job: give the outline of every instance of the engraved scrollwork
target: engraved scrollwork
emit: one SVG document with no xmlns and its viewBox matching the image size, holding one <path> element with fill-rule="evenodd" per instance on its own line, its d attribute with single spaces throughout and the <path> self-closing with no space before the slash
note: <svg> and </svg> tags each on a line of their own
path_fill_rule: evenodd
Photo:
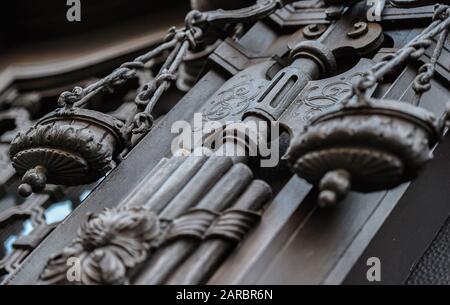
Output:
<svg viewBox="0 0 450 305">
<path fill-rule="evenodd" d="M 334 106 L 352 93 L 352 89 L 355 79 L 362 75 L 362 73 L 358 72 L 346 77 L 341 77 L 339 80 L 328 83 L 324 85 L 321 83 L 309 85 L 296 100 L 295 103 L 297 106 L 294 111 L 291 112 L 291 116 L 295 118 L 300 118 L 305 122 L 310 122 L 313 117 L 327 109 Z"/>
<path fill-rule="evenodd" d="M 240 76 L 239 82 L 234 83 L 230 87 L 225 89 L 218 93 L 214 99 L 209 103 L 213 106 L 205 113 L 205 117 L 210 120 L 219 120 L 232 115 L 237 115 L 243 112 L 249 108 L 251 102 L 255 100 L 260 93 L 261 85 L 259 85 L 257 81 L 248 74 Z"/>
</svg>

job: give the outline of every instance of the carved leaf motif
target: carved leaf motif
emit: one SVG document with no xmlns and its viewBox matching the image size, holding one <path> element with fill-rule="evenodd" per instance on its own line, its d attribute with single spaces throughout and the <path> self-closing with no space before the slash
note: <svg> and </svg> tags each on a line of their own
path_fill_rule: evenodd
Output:
<svg viewBox="0 0 450 305">
<path fill-rule="evenodd" d="M 74 257 L 80 259 L 81 275 L 81 284 L 123 284 L 127 282 L 126 273 L 128 269 L 143 261 L 156 239 L 161 234 L 159 221 L 155 213 L 142 207 L 120 207 L 118 208 L 106 209 L 101 213 L 94 215 L 89 215 L 80 228 L 77 239 L 60 253 L 52 257 L 48 262 L 41 275 L 41 279 L 47 284 L 64 284 L 69 282 L 67 275 L 70 267 L 67 263 L 69 258 Z"/>
</svg>

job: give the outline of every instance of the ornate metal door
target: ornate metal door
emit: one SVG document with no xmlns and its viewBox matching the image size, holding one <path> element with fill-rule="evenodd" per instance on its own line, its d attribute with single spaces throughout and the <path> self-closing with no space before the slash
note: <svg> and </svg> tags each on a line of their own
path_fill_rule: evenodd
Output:
<svg viewBox="0 0 450 305">
<path fill-rule="evenodd" d="M 243 0 L 239 8 L 228 6 L 228 1 L 194 1 L 183 26 L 170 28 L 164 38 L 147 44 L 141 53 L 130 50 L 116 56 L 111 71 L 68 81 L 63 85 L 78 84 L 55 97 L 58 88 L 37 93 L 9 85 L 2 90 L 0 162 L 3 191 L 0 208 L 0 221 L 5 248 L 0 264 L 6 284 L 34 283 L 47 284 L 320 284 L 371 283 L 367 276 L 368 262 L 375 257 L 382 263 L 382 283 L 448 283 L 448 254 L 438 272 L 429 267 L 430 253 L 441 241 L 447 229 L 450 142 L 445 135 L 450 109 L 448 105 L 450 75 L 448 34 L 450 7 L 430 1 L 360 1 L 318 0 L 291 1 L 261 0 L 253 4 Z M 64 221 L 50 222 L 52 209 L 71 207 Z M 435 243 L 428 247 L 442 227 Z"/>
</svg>

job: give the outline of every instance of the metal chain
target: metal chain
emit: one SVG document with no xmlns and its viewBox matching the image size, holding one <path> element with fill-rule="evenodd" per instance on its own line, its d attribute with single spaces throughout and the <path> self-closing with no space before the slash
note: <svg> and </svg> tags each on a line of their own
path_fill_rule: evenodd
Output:
<svg viewBox="0 0 450 305">
<path fill-rule="evenodd" d="M 377 83 L 383 81 L 384 77 L 393 71 L 399 66 L 409 59 L 418 59 L 433 42 L 432 38 L 441 33 L 439 40 L 443 39 L 442 45 L 445 41 L 450 23 L 450 7 L 445 5 L 437 5 L 435 9 L 434 21 L 420 34 L 414 39 L 394 54 L 386 56 L 382 61 L 372 67 L 353 87 L 353 95 L 364 97 L 368 89 L 373 87 Z M 436 54 L 437 58 L 442 50 L 442 46 L 437 45 Z"/>
<path fill-rule="evenodd" d="M 221 10 L 206 12 L 201 12 L 194 10 L 187 14 L 184 28 L 178 29 L 172 27 L 169 31 L 164 43 L 153 50 L 129 62 L 123 64 L 106 77 L 84 88 L 76 87 L 71 91 L 62 92 L 57 103 L 62 107 L 67 108 L 80 107 L 84 105 L 94 96 L 101 92 L 107 91 L 112 92 L 115 86 L 121 85 L 128 80 L 135 77 L 137 71 L 145 68 L 151 60 L 165 52 L 170 52 L 157 75 L 149 82 L 142 86 L 135 99 L 138 112 L 126 122 L 124 131 L 129 137 L 133 134 L 144 134 L 150 129 L 153 123 L 152 111 L 164 92 L 168 90 L 177 77 L 178 70 L 185 56 L 189 50 L 196 50 L 202 39 L 209 22 L 219 22 L 223 21 L 232 23 L 262 18 L 283 5 L 279 0 L 267 0 L 231 13 Z"/>
<path fill-rule="evenodd" d="M 178 30 L 174 28 L 170 29 L 170 34 L 176 42 L 175 46 L 163 65 L 159 72 L 153 80 L 143 86 L 142 90 L 137 95 L 135 102 L 140 108 L 145 107 L 144 110 L 136 114 L 127 128 L 132 134 L 145 134 L 152 126 L 153 122 L 152 111 L 164 92 L 168 90 L 177 77 L 177 73 L 184 58 L 188 51 L 196 48 L 198 42 L 202 41 L 204 30 L 208 23 L 209 17 L 220 14 L 226 19 L 227 15 L 226 11 L 220 10 L 209 12 L 202 12 L 194 10 L 187 14 L 185 21 L 185 28 Z M 238 23 L 240 17 L 247 20 L 263 18 L 268 13 L 283 5 L 278 0 L 267 0 L 263 3 L 261 3 L 239 10 L 243 15 L 233 21 Z"/>
<path fill-rule="evenodd" d="M 59 106 L 68 108 L 75 107 L 80 107 L 86 103 L 91 98 L 100 92 L 106 90 L 112 90 L 113 87 L 118 85 L 131 78 L 135 77 L 136 70 L 143 69 L 148 62 L 152 59 L 175 46 L 176 42 L 177 41 L 171 40 L 164 43 L 155 49 L 150 51 L 147 53 L 138 57 L 132 61 L 124 63 L 117 69 L 102 79 L 86 87 L 87 88 L 76 87 L 71 91 L 66 91 L 61 94 L 58 100 Z"/>
<path fill-rule="evenodd" d="M 150 113 L 164 91 L 170 87 L 170 83 L 176 79 L 176 73 L 182 61 L 188 50 L 196 47 L 197 43 L 202 38 L 202 30 L 198 27 L 190 25 L 195 23 L 187 17 L 186 23 L 186 27 L 178 30 L 174 26 L 169 30 L 164 43 L 152 50 L 138 57 L 132 61 L 123 63 L 121 66 L 102 79 L 84 88 L 76 87 L 71 91 L 62 92 L 58 100 L 58 105 L 66 108 L 81 107 L 87 103 L 90 99 L 99 93 L 107 91 L 112 92 L 115 87 L 136 76 L 136 72 L 145 68 L 149 68 L 148 65 L 153 59 L 167 51 L 170 51 L 160 71 L 152 81 L 144 85 L 136 97 L 135 102 L 139 109 L 145 108 L 144 110 L 136 114 L 126 127 L 126 131 L 135 134 L 145 133 L 152 125 L 153 119 Z M 196 14 L 190 14 L 191 18 L 195 18 Z"/>
<path fill-rule="evenodd" d="M 130 123 L 127 128 L 132 134 L 142 134 L 147 132 L 152 126 L 153 122 L 152 111 L 164 92 L 168 90 L 173 82 L 177 79 L 176 74 L 188 50 L 195 48 L 203 33 L 200 28 L 193 26 L 188 26 L 180 31 L 173 28 L 169 31 L 169 36 L 172 36 L 171 40 L 176 42 L 174 47 L 155 78 L 143 86 L 141 90 L 136 96 L 135 101 L 139 108 L 144 108 L 143 111 L 136 113 L 133 119 Z"/>
<path fill-rule="evenodd" d="M 431 58 L 430 63 L 426 63 L 419 68 L 419 73 L 414 80 L 412 88 L 416 92 L 413 104 L 418 105 L 422 96 L 424 92 L 430 90 L 431 86 L 431 81 L 434 75 L 437 62 L 442 52 L 444 44 L 449 32 L 447 28 L 441 33 L 437 42 Z"/>
</svg>

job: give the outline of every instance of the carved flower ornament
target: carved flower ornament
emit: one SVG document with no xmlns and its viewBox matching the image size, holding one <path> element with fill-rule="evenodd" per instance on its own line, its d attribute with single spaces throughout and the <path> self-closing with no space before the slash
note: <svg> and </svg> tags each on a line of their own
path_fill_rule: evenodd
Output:
<svg viewBox="0 0 450 305">
<path fill-rule="evenodd" d="M 105 210 L 97 215 L 90 214 L 80 227 L 77 238 L 74 243 L 50 259 L 41 275 L 41 280 L 47 284 L 67 284 L 71 282 L 68 274 L 72 265 L 68 264 L 69 259 L 74 258 L 79 260 L 80 273 L 79 284 L 126 284 L 126 272 L 144 260 L 149 249 L 156 243 L 161 232 L 159 219 L 155 213 L 142 207 L 119 207 Z"/>
</svg>

